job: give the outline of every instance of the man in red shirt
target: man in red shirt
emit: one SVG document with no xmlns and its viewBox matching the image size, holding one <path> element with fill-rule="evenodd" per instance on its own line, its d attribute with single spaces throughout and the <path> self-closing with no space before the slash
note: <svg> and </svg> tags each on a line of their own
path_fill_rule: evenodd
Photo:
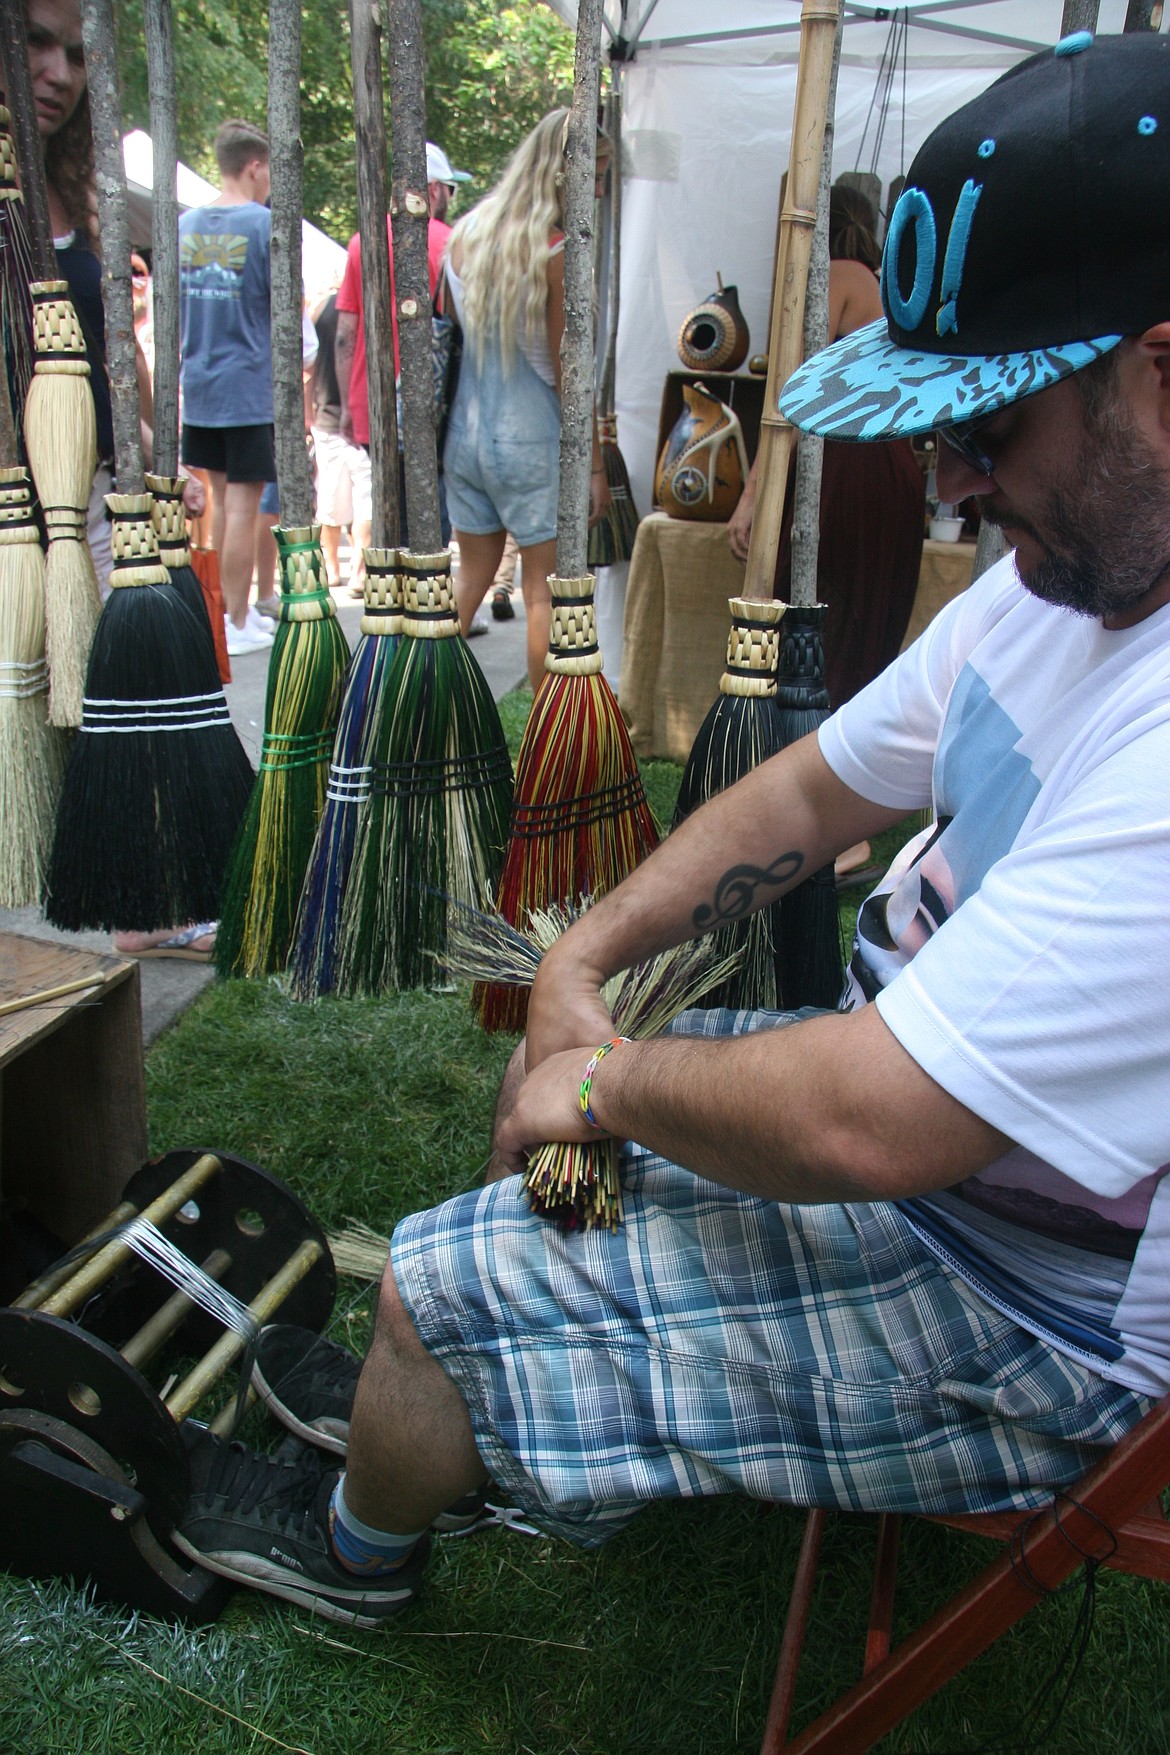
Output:
<svg viewBox="0 0 1170 1755">
<path fill-rule="evenodd" d="M 362 597 L 364 569 L 359 556 L 370 539 L 371 493 L 368 451 L 370 434 L 360 246 L 360 234 L 355 233 L 348 244 L 346 269 L 337 297 L 337 325 L 335 345 L 336 372 L 341 398 L 340 433 L 365 456 L 365 466 L 352 471 L 354 523 L 351 537 L 355 554 L 353 595 Z M 428 230 L 428 260 L 430 291 L 434 296 L 451 227 L 445 223 L 446 211 L 459 183 L 470 181 L 470 173 L 453 170 L 443 149 L 428 141 L 426 149 L 430 216 Z M 387 215 L 387 236 L 390 259 L 391 308 L 395 373 L 399 370 L 398 341 L 395 306 L 391 221 Z"/>
</svg>

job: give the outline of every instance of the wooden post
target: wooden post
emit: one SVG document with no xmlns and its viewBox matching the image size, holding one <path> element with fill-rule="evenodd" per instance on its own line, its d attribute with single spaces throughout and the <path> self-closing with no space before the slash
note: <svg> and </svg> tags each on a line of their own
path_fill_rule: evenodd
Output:
<svg viewBox="0 0 1170 1755">
<path fill-rule="evenodd" d="M 796 442 L 790 599 L 793 605 L 805 607 L 816 604 L 824 439 L 804 432 Z M 827 106 L 817 202 L 817 217 L 808 272 L 803 341 L 805 359 L 829 342 L 829 207 L 832 173 L 835 101 L 843 22 L 842 15 L 837 24 Z"/>
<path fill-rule="evenodd" d="M 271 331 L 275 434 L 282 529 L 305 527 L 313 522 L 314 501 L 305 440 L 302 323 L 303 292 L 302 273 L 303 152 L 300 129 L 301 0 L 270 0 L 268 109 L 271 164 Z"/>
<path fill-rule="evenodd" d="M 105 319 L 107 369 L 110 385 L 117 485 L 120 494 L 140 494 L 145 490 L 133 309 L 130 231 L 122 142 L 121 111 L 117 79 L 116 42 L 112 0 L 82 0 L 81 15 L 95 153 L 98 217 L 102 243 L 102 295 Z"/>
<path fill-rule="evenodd" d="M 42 148 L 36 116 L 27 56 L 27 24 L 25 0 L 0 0 L 0 23 L 3 33 L 3 50 L 7 81 L 8 104 L 12 116 L 13 136 L 19 162 L 30 246 L 37 279 L 52 279 L 58 275 L 48 203 Z"/>
<path fill-rule="evenodd" d="M 387 146 L 383 94 L 381 47 L 382 23 L 378 0 L 350 0 L 351 56 L 355 114 L 357 187 L 363 297 L 363 319 L 366 344 L 372 478 L 372 546 L 393 549 L 399 545 L 398 440 L 391 321 L 391 301 L 386 222 L 389 209 L 386 185 Z"/>
<path fill-rule="evenodd" d="M 174 477 L 178 472 L 179 376 L 179 281 L 177 173 L 177 113 L 171 0 L 144 0 L 150 123 L 153 148 L 152 239 L 153 332 L 154 338 L 153 409 L 153 469 L 156 474 Z"/>
<path fill-rule="evenodd" d="M 769 361 L 758 455 L 757 491 L 743 595 L 751 600 L 771 599 L 793 431 L 777 410 L 780 390 L 800 360 L 808 261 L 816 215 L 816 192 L 820 175 L 824 128 L 840 0 L 802 0 L 801 43 L 790 161 L 781 219 L 768 354 Z"/>
<path fill-rule="evenodd" d="M 429 214 L 425 143 L 424 57 L 420 0 L 389 0 L 391 110 L 393 126 L 392 198 L 394 272 L 398 327 L 407 521 L 410 549 L 416 553 L 437 553 L 441 544 L 431 358 L 432 332 L 427 250 Z"/>
<path fill-rule="evenodd" d="M 1095 31 L 1098 23 L 1099 0 L 1064 0 L 1061 28 L 1062 37 L 1082 30 Z"/>
<path fill-rule="evenodd" d="M 559 579 L 580 579 L 587 569 L 589 481 L 591 465 L 594 380 L 592 250 L 598 95 L 599 91 L 602 0 L 579 0 L 573 96 L 568 122 L 565 179 L 564 330 L 561 352 L 561 422 L 556 564 Z"/>
</svg>

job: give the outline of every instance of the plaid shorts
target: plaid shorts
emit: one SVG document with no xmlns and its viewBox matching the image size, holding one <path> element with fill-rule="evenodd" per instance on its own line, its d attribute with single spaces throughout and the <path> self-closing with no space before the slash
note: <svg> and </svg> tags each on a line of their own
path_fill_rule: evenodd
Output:
<svg viewBox="0 0 1170 1755">
<path fill-rule="evenodd" d="M 600 1544 L 650 1499 L 738 1492 L 763 1500 L 866 1510 L 968 1512 L 1040 1505 L 1053 1487 L 1076 1477 L 1152 1405 L 1063 1355 L 984 1303 L 925 1248 L 892 1204 L 797 1206 L 752 1198 L 712 1184 L 632 1144 L 622 1158 L 625 1221 L 619 1232 L 563 1233 L 530 1214 L 519 1178 L 509 1178 L 403 1221 L 392 1239 L 392 1263 L 401 1294 L 425 1344 L 461 1389 L 486 1467 L 545 1528 L 588 1547 Z M 790 1015 L 685 1014 L 677 1032 L 719 1034 L 792 1022 Z"/>
</svg>

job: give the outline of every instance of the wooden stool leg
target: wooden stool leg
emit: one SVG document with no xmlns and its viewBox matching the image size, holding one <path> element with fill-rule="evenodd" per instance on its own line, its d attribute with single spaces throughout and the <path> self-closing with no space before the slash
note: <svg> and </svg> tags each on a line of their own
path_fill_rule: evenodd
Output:
<svg viewBox="0 0 1170 1755">
<path fill-rule="evenodd" d="M 901 1517 L 895 1514 L 880 1514 L 878 1521 L 878 1539 L 863 1671 L 868 1672 L 889 1655 L 901 1522 Z"/>
<path fill-rule="evenodd" d="M 823 1509 L 813 1509 L 808 1512 L 785 1624 L 760 1755 L 782 1755 L 795 1694 L 795 1690 L 826 1516 Z"/>
</svg>

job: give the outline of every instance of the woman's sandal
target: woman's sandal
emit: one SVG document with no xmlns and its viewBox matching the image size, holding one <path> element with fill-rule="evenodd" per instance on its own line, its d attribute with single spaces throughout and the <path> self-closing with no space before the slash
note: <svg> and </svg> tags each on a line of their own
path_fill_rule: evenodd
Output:
<svg viewBox="0 0 1170 1755">
<path fill-rule="evenodd" d="M 507 587 L 501 586 L 493 589 L 491 601 L 491 612 L 494 619 L 498 621 L 507 621 L 515 618 L 515 612 L 511 599 L 511 592 Z"/>
<path fill-rule="evenodd" d="M 152 958 L 188 960 L 206 963 L 214 956 L 217 922 L 203 922 L 193 924 L 154 943 L 137 949 L 117 944 L 119 934 L 115 936 L 115 947 L 119 954 L 139 960 Z M 209 944 L 201 949 L 199 940 L 210 940 Z"/>
</svg>

